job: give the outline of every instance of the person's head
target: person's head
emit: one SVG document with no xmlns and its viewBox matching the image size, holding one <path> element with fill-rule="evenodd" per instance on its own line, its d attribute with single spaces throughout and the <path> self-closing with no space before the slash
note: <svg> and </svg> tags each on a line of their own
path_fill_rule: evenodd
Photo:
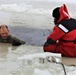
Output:
<svg viewBox="0 0 76 75">
<path fill-rule="evenodd" d="M 65 4 L 63 4 L 63 6 L 55 8 L 52 13 L 52 15 L 54 18 L 54 22 L 57 23 L 61 22 L 62 20 L 66 20 L 70 19 L 70 16 L 68 12 L 67 8 Z"/>
<path fill-rule="evenodd" d="M 7 39 L 8 35 L 9 37 L 9 33 L 8 26 L 6 25 L 1 25 L 0 28 L 0 34 L 2 38 L 3 39 Z"/>
<path fill-rule="evenodd" d="M 59 20 L 60 16 L 60 12 L 59 11 L 60 7 L 58 7 L 54 9 L 52 13 L 53 18 L 54 16 L 54 21 L 57 22 Z"/>
</svg>

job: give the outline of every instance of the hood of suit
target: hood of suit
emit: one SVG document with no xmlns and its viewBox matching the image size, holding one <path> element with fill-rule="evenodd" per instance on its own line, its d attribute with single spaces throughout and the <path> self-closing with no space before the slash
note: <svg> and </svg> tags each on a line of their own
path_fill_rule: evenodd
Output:
<svg viewBox="0 0 76 75">
<path fill-rule="evenodd" d="M 62 20 L 66 20 L 70 19 L 70 16 L 67 8 L 65 4 L 63 4 L 63 6 L 56 8 L 53 10 L 53 17 L 55 18 L 55 22 L 56 24 L 62 21 Z"/>
</svg>

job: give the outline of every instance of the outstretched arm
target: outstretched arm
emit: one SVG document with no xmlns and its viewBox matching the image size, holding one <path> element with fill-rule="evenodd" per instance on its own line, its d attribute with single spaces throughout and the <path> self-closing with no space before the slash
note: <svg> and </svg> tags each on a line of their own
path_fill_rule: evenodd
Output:
<svg viewBox="0 0 76 75">
<path fill-rule="evenodd" d="M 26 42 L 14 37 L 13 38 L 12 45 L 15 46 L 19 46 L 25 44 Z"/>
</svg>

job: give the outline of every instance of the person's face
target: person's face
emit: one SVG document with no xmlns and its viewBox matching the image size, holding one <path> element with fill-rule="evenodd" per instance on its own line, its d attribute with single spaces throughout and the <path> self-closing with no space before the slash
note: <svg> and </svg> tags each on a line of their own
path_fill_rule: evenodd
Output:
<svg viewBox="0 0 76 75">
<path fill-rule="evenodd" d="M 6 28 L 1 28 L 0 30 L 0 34 L 3 39 L 7 39 L 7 38 L 9 34 L 9 30 Z"/>
</svg>

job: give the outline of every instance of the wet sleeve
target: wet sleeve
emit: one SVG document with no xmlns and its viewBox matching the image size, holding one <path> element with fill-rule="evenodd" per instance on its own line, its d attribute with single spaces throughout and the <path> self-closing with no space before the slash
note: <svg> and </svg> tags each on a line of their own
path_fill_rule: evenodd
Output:
<svg viewBox="0 0 76 75">
<path fill-rule="evenodd" d="M 26 43 L 26 42 L 19 39 L 15 37 L 13 37 L 12 45 L 15 46 L 19 46 Z"/>
</svg>

